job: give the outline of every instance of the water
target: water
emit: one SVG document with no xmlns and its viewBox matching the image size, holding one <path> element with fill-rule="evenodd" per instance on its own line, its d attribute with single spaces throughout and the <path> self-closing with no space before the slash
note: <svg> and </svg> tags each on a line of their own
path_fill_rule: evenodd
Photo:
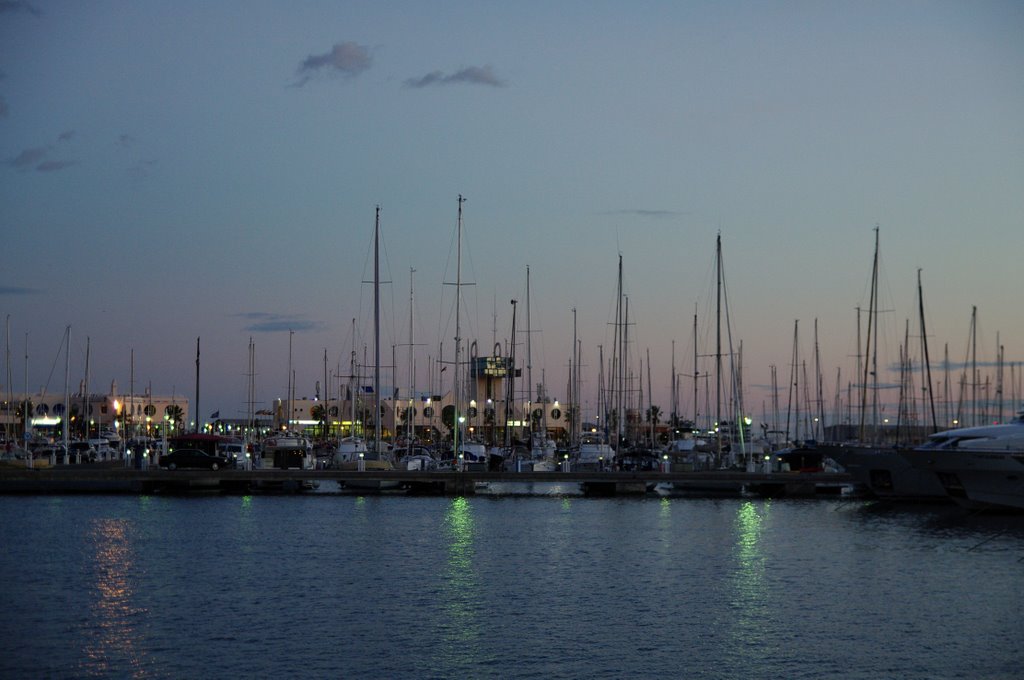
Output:
<svg viewBox="0 0 1024 680">
<path fill-rule="evenodd" d="M 88 496 L 0 497 L 1 677 L 235 677 L 526 678 L 574 677 L 813 678 L 1003 678 L 1024 676 L 1020 631 L 1024 616 L 1024 518 L 970 516 L 955 508 L 908 510 L 864 502 L 747 500 L 538 498 L 418 498 L 313 494 L 309 496 L 180 497 Z"/>
</svg>

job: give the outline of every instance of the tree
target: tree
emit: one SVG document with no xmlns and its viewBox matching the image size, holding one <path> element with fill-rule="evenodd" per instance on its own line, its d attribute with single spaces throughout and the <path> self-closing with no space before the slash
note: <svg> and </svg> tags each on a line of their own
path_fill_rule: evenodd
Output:
<svg viewBox="0 0 1024 680">
<path fill-rule="evenodd" d="M 660 421 L 661 411 L 660 407 L 655 405 L 651 405 L 647 410 L 645 422 L 652 424 L 656 427 Z"/>
<path fill-rule="evenodd" d="M 327 431 L 327 425 L 326 420 L 327 412 L 325 407 L 321 404 L 315 404 L 311 409 L 311 418 L 317 421 L 320 427 L 321 437 L 326 437 Z"/>
<path fill-rule="evenodd" d="M 170 422 L 174 424 L 174 430 L 179 428 L 183 419 L 183 409 L 178 404 L 173 404 L 165 407 L 165 414 Z"/>
</svg>

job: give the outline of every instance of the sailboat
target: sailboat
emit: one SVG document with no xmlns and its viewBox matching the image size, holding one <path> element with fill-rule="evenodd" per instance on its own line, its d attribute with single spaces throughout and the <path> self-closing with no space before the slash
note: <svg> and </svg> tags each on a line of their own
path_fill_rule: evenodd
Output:
<svg viewBox="0 0 1024 680">
<path fill-rule="evenodd" d="M 364 452 L 359 452 L 359 459 L 342 462 L 339 467 L 346 470 L 394 470 L 391 453 L 385 449 L 381 435 L 380 374 L 380 270 L 379 250 L 380 230 L 380 206 L 378 205 L 375 212 L 374 243 L 374 359 L 373 409 L 374 432 L 373 445 Z M 397 488 L 401 483 L 397 481 L 350 479 L 345 480 L 345 487 L 351 489 L 377 491 Z"/>
<path fill-rule="evenodd" d="M 866 342 L 867 357 L 862 374 L 860 441 L 848 444 L 819 445 L 823 451 L 854 477 L 856 483 L 880 498 L 891 500 L 930 502 L 947 500 L 946 492 L 935 475 L 928 471 L 916 468 L 895 446 L 883 446 L 878 442 L 877 365 L 877 322 L 879 247 L 879 228 L 875 227 L 875 243 Z M 871 410 L 873 417 L 872 435 L 869 442 L 867 423 L 869 376 L 871 380 Z M 919 276 L 918 294 L 922 295 Z M 921 321 L 923 326 L 923 302 Z"/>
<path fill-rule="evenodd" d="M 350 434 L 340 439 L 334 452 L 332 466 L 340 469 L 347 463 L 355 464 L 360 458 L 364 458 L 368 450 L 364 439 L 356 434 L 355 428 L 357 416 L 356 411 L 356 386 L 354 382 L 356 377 L 355 366 L 356 359 L 355 340 L 355 319 L 352 319 L 352 349 L 350 357 L 350 365 L 348 389 L 348 398 L 350 409 Z"/>
</svg>

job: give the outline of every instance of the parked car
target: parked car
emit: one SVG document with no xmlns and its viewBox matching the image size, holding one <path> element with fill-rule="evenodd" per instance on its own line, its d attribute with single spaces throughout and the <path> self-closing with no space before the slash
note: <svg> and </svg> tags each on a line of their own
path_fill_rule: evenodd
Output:
<svg viewBox="0 0 1024 680">
<path fill-rule="evenodd" d="M 201 450 L 195 449 L 177 449 L 159 458 L 159 466 L 172 470 L 183 468 L 192 468 L 216 470 L 233 466 L 233 461 L 225 457 L 211 455 Z"/>
</svg>

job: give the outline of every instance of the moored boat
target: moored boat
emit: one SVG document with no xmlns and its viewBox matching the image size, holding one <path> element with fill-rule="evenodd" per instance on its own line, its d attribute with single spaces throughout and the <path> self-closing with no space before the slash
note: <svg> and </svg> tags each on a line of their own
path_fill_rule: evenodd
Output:
<svg viewBox="0 0 1024 680">
<path fill-rule="evenodd" d="M 1024 410 L 1008 423 L 985 426 L 953 429 L 931 435 L 926 443 L 912 450 L 904 452 L 904 457 L 912 467 L 923 475 L 930 475 L 954 501 L 969 508 L 993 508 L 1024 511 Z"/>
</svg>

